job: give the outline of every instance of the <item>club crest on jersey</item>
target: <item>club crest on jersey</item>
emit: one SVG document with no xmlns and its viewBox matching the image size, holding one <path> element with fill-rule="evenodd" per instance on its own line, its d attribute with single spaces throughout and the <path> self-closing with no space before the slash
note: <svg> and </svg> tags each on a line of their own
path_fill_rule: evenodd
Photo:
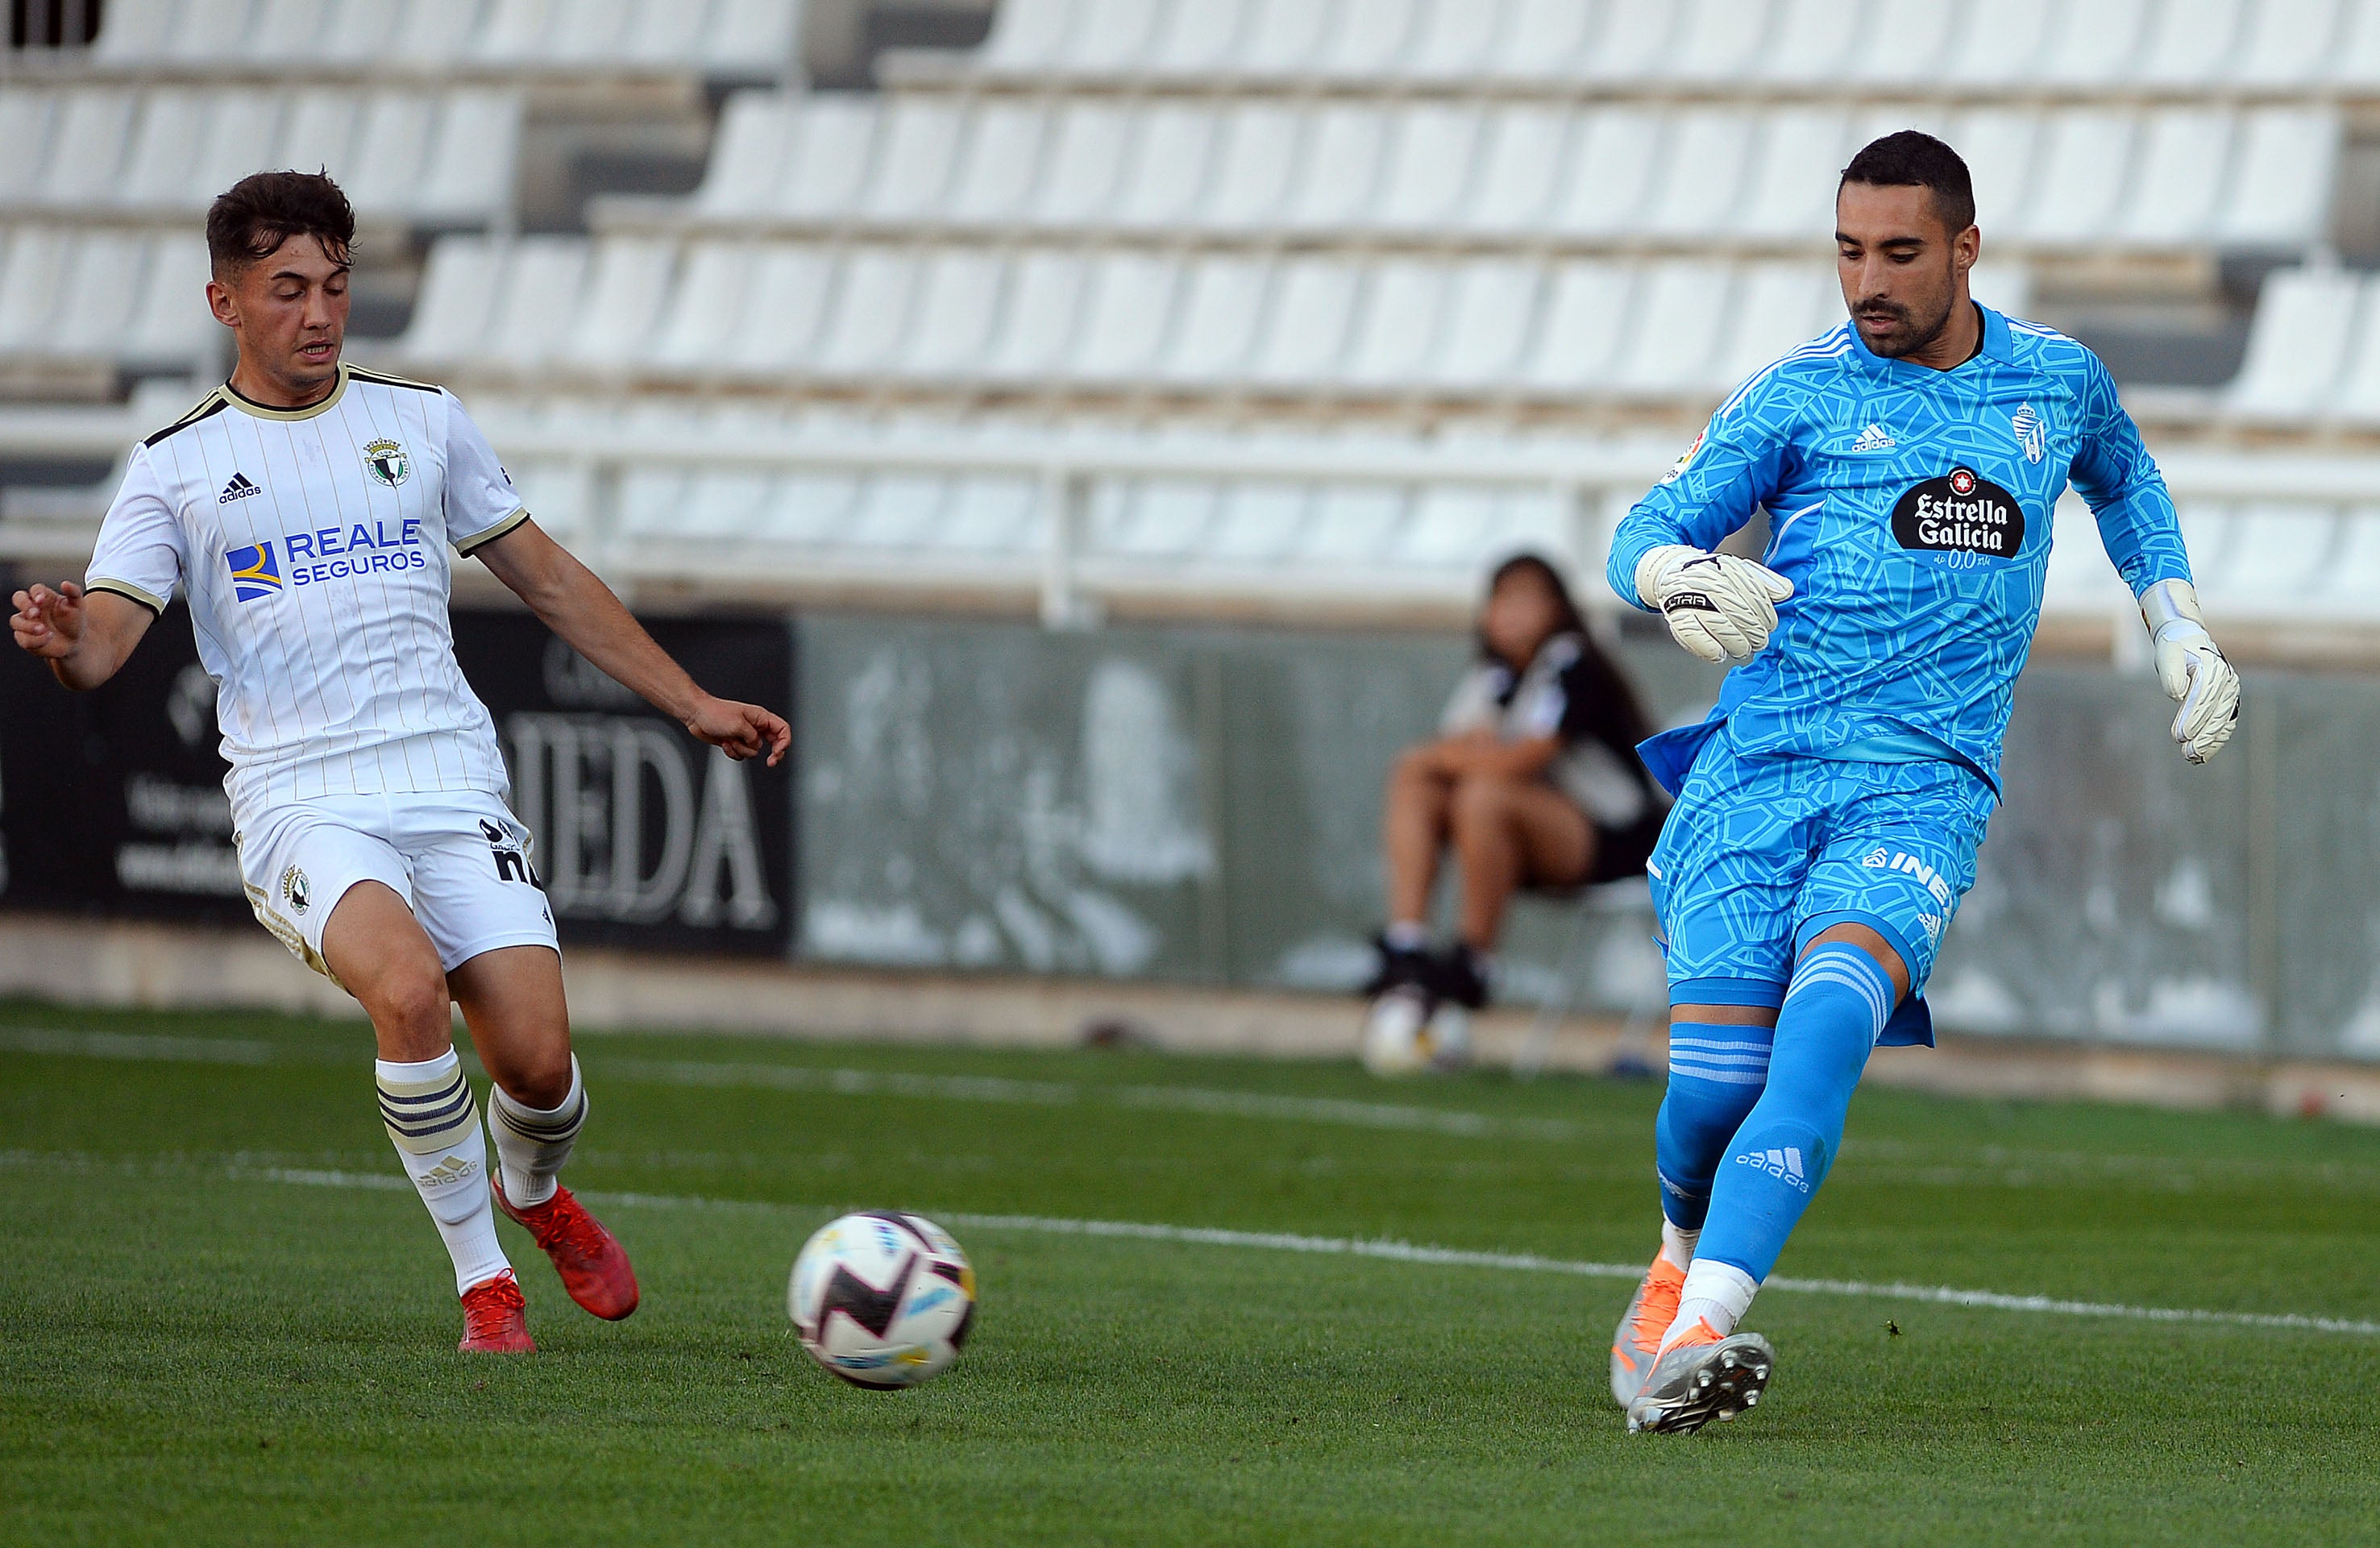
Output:
<svg viewBox="0 0 2380 1548">
<path fill-rule="evenodd" d="M 310 885 L 305 871 L 293 865 L 285 869 L 279 879 L 278 887 L 283 899 L 294 912 L 301 915 L 307 912 L 310 903 Z"/>
<path fill-rule="evenodd" d="M 277 595 L 284 586 L 273 541 L 268 540 L 253 545 L 230 550 L 225 554 L 236 599 L 244 602 Z"/>
<path fill-rule="evenodd" d="M 1904 491 L 1893 507 L 1890 519 L 1894 539 L 1905 550 L 2005 560 L 2013 558 L 2022 545 L 2026 525 L 2022 507 L 2013 494 L 1965 466 L 1956 466 L 1947 475 L 1925 480 Z"/>
<path fill-rule="evenodd" d="M 2029 463 L 2039 464 L 2046 454 L 2046 429 L 2033 405 L 2028 402 L 2020 406 L 2011 417 L 2010 428 L 2020 448 Z"/>
<path fill-rule="evenodd" d="M 363 448 L 363 458 L 368 470 L 375 479 L 387 487 L 395 488 L 404 483 L 409 476 L 410 468 L 409 460 L 403 447 L 395 441 L 383 439 L 370 442 Z"/>
</svg>

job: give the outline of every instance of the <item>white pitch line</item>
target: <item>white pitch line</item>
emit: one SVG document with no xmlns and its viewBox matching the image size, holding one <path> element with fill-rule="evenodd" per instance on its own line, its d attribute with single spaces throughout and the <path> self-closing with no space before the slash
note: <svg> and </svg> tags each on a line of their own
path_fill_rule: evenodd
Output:
<svg viewBox="0 0 2380 1548">
<path fill-rule="evenodd" d="M 1094 1219 L 952 1212 L 934 1215 L 941 1224 L 972 1229 L 1155 1241 L 1631 1281 L 1642 1276 L 1641 1265 L 1439 1247 L 1399 1241 Z M 1772 1276 L 1762 1287 L 1768 1290 L 1860 1299 L 1905 1300 L 2025 1313 L 2380 1336 L 2380 1322 L 2288 1313 L 2249 1312 L 2099 1302 L 1946 1287 Z M 799 1215 L 817 1214 L 821 1206 L 631 1192 L 586 1191 L 579 1196 L 611 1206 Z M 225 1174 L 240 1179 L 320 1187 L 405 1191 L 408 1180 L 394 1175 L 304 1168 L 234 1167 Z"/>
<path fill-rule="evenodd" d="M 606 1055 L 589 1068 L 597 1078 L 703 1087 L 759 1089 L 1048 1107 L 1104 1103 L 1125 1107 L 1483 1138 L 1513 1136 L 1557 1142 L 1573 1141 L 1596 1131 L 1592 1126 L 1559 1119 L 1505 1118 L 1464 1110 L 1188 1086 L 1102 1084 L 739 1062 L 613 1058 Z M 118 1060 L 253 1065 L 302 1061 L 269 1041 L 79 1032 L 38 1027 L 0 1027 L 0 1051 Z"/>
</svg>

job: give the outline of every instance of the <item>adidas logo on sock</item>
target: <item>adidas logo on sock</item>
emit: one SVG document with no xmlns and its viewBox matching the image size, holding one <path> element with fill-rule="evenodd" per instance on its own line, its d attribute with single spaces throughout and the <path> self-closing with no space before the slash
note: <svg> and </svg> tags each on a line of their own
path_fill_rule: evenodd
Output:
<svg viewBox="0 0 2380 1548">
<path fill-rule="evenodd" d="M 1750 1151 L 1740 1154 L 1733 1158 L 1737 1164 L 1749 1166 L 1767 1173 L 1805 1193 L 1811 1191 L 1805 1173 L 1803 1154 L 1797 1145 L 1755 1152 Z"/>
<path fill-rule="evenodd" d="M 218 500 L 219 505 L 227 504 L 236 501 L 262 494 L 263 490 L 242 474 L 236 471 L 232 478 L 225 487 Z"/>
<path fill-rule="evenodd" d="M 477 1169 L 477 1164 L 457 1155 L 450 1155 L 442 1159 L 439 1164 L 419 1179 L 422 1187 L 442 1187 L 468 1179 Z"/>
<path fill-rule="evenodd" d="M 1894 449 L 1897 444 L 1894 439 L 1880 424 L 1870 422 L 1852 444 L 1850 450 L 1855 453 L 1876 452 Z"/>
</svg>

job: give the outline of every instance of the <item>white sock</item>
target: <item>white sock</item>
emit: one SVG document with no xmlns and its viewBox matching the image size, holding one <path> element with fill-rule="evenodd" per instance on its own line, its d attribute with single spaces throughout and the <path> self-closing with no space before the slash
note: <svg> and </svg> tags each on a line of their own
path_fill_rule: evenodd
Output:
<svg viewBox="0 0 2380 1548">
<path fill-rule="evenodd" d="M 517 1102 L 499 1086 L 492 1086 L 488 1114 L 489 1130 L 493 1138 L 505 1197 L 516 1207 L 529 1207 L 548 1202 L 555 1191 L 557 1174 L 567 1158 L 586 1117 L 587 1102 L 576 1056 L 572 1056 L 570 1086 L 563 1101 L 552 1109 L 537 1109 Z"/>
<path fill-rule="evenodd" d="M 1429 943 L 1429 932 L 1427 925 L 1419 922 L 1399 921 L 1389 924 L 1383 931 L 1383 940 L 1388 947 L 1395 950 L 1416 951 L 1426 949 Z"/>
<path fill-rule="evenodd" d="M 1721 1338 L 1732 1333 L 1750 1306 L 1759 1284 L 1740 1269 L 1716 1261 L 1701 1260 L 1692 1263 L 1681 1293 L 1680 1310 L 1663 1341 L 1664 1345 L 1694 1327 L 1697 1321 L 1706 1322 Z"/>
<path fill-rule="evenodd" d="M 1659 1255 L 1680 1270 L 1690 1270 L 1701 1229 L 1685 1230 L 1664 1219 L 1662 1230 L 1662 1247 Z"/>
<path fill-rule="evenodd" d="M 435 1059 L 408 1063 L 375 1060 L 375 1074 L 382 1119 L 407 1171 L 442 1235 L 455 1265 L 457 1294 L 511 1267 L 497 1240 L 486 1167 L 486 1143 L 456 1053 L 452 1048 Z"/>
</svg>

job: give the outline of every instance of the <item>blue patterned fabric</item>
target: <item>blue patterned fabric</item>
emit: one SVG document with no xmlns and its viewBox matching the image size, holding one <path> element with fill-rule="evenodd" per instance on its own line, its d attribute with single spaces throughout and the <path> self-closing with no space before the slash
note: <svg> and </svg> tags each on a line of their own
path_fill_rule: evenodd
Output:
<svg viewBox="0 0 2380 1548">
<path fill-rule="evenodd" d="M 2038 623 L 2056 501 L 2070 482 L 2094 510 L 2105 549 L 2136 595 L 2159 580 L 2192 578 L 2172 502 L 2103 365 L 2087 348 L 2059 333 L 1984 308 L 1981 353 L 1949 372 L 1873 355 L 1848 321 L 1768 367 L 1733 393 L 1670 475 L 1631 511 L 1615 534 L 1609 564 L 1609 584 L 1633 606 L 1635 565 L 1654 547 L 1680 543 L 1710 550 L 1767 508 L 1772 529 L 1764 562 L 1795 585 L 1768 648 L 1730 674 L 1707 721 L 1653 738 L 1643 746 L 1648 768 L 1674 793 L 1702 744 L 1722 722 L 1739 751 L 1856 758 L 1958 757 L 1995 783 L 2014 683 Z"/>
<path fill-rule="evenodd" d="M 1944 933 L 1975 875 L 1975 856 L 1997 797 L 1988 783 L 1965 763 L 1942 759 L 1893 763 L 1741 753 L 1731 725 L 1701 749 L 1647 867 L 1653 900 L 1663 926 L 1672 1004 L 1781 1004 L 1799 950 L 1824 929 L 1842 922 L 1866 925 L 1893 944 L 1912 974 L 1912 992 L 1883 1031 L 1885 1044 L 1932 1043 L 1931 1022 L 1921 998 Z"/>
</svg>

